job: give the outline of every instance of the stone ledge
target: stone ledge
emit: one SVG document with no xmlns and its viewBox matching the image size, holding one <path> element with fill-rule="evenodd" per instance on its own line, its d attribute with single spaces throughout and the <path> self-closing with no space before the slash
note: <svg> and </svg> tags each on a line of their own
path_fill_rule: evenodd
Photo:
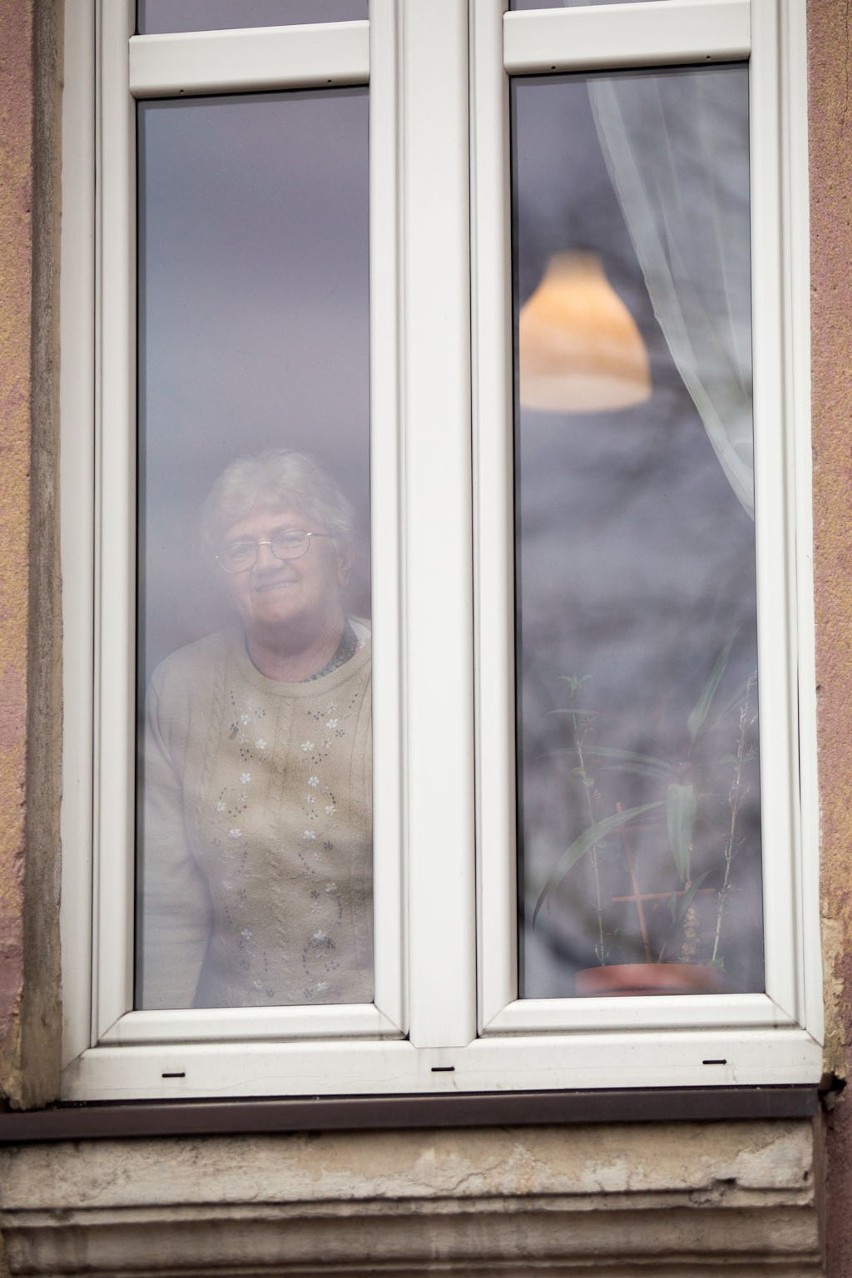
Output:
<svg viewBox="0 0 852 1278">
<path fill-rule="evenodd" d="M 270 1275 L 413 1275 L 429 1273 L 590 1274 L 607 1278 L 660 1274 L 790 1278 L 822 1274 L 814 1172 L 814 1132 L 810 1123 L 789 1121 L 582 1128 L 531 1128 L 87 1143 L 13 1147 L 0 1152 L 0 1214 L 11 1274 L 41 1275 Z"/>
</svg>

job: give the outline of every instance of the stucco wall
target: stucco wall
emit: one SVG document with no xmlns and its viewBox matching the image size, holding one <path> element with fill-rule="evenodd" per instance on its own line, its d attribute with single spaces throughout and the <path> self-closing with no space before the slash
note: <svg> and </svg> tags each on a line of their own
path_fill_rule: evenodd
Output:
<svg viewBox="0 0 852 1278">
<path fill-rule="evenodd" d="M 822 1272 L 810 1122 L 631 1124 L 614 1127 L 507 1127 L 490 1130 L 341 1133 L 69 1143 L 0 1151 L 0 1216 L 13 1274 L 155 1275 L 285 1274 L 295 1278 L 453 1274 L 617 1278 L 713 1276 L 722 1272 L 730 1278 L 816 1278 Z"/>
<path fill-rule="evenodd" d="M 58 160 L 60 4 L 4 0 L 0 4 L 0 409 L 0 1090 L 15 1104 L 34 1104 L 56 1094 L 59 1024 L 58 916 L 59 674 L 58 561 L 53 477 L 56 463 L 56 340 L 55 311 L 59 197 Z"/>
<path fill-rule="evenodd" d="M 2 420 L 0 487 L 0 1031 L 7 1043 L 17 1031 L 23 972 L 23 902 L 27 683 L 28 554 L 30 433 L 30 321 L 32 221 L 32 154 L 30 49 L 31 17 L 28 5 L 15 6 L 6 2 L 0 27 L 0 129 L 4 141 L 0 155 L 0 287 L 4 301 L 0 313 L 3 359 L 0 363 L 0 413 Z"/>
<path fill-rule="evenodd" d="M 811 234 L 815 549 L 822 867 L 822 900 L 828 1046 L 827 1063 L 840 1077 L 847 1077 L 852 1041 L 852 673 L 852 329 L 852 14 L 851 0 L 811 0 L 809 7 L 809 106 L 811 161 Z M 852 1269 L 852 1103 L 845 1098 L 829 1117 L 827 1137 L 827 1205 L 829 1274 L 834 1278 L 847 1278 Z"/>
</svg>

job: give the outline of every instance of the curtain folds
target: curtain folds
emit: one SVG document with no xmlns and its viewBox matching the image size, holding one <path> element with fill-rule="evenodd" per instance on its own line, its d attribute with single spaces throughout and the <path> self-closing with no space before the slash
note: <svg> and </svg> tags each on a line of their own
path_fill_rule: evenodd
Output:
<svg viewBox="0 0 852 1278">
<path fill-rule="evenodd" d="M 678 369 L 692 397 L 724 473 L 743 508 L 754 518 L 750 264 L 748 92 L 747 67 L 739 65 L 659 74 L 591 78 L 590 87 L 592 109 L 602 149 L 641 266 L 654 311 Z"/>
</svg>

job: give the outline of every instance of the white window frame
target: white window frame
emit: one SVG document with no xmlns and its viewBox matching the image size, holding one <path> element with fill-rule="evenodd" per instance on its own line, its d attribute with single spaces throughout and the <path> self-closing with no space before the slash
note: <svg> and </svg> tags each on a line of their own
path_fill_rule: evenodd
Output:
<svg viewBox="0 0 852 1278">
<path fill-rule="evenodd" d="M 598 8 L 504 13 L 505 0 L 371 0 L 371 22 L 131 38 L 132 5 L 123 0 L 66 0 L 66 105 L 63 246 L 63 550 L 67 636 L 63 904 L 66 1097 L 73 1100 L 695 1086 L 817 1082 L 821 1072 L 821 1015 L 816 866 L 816 805 L 808 392 L 809 379 L 804 38 L 804 0 L 655 0 Z M 757 541 L 761 681 L 775 692 L 761 704 L 764 845 L 767 994 L 609 1000 L 517 999 L 511 551 L 511 337 L 508 162 L 508 74 L 750 58 L 752 173 L 754 288 Z M 374 612 L 375 902 L 377 933 L 376 1005 L 141 1012 L 132 1008 L 133 850 L 135 386 L 134 98 L 370 83 L 371 369 Z"/>
</svg>

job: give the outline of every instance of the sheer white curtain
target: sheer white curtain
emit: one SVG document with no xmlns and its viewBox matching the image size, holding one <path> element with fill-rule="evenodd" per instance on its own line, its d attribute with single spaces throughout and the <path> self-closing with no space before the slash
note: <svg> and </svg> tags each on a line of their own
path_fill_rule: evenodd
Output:
<svg viewBox="0 0 852 1278">
<path fill-rule="evenodd" d="M 594 78 L 589 82 L 592 108 L 606 163 L 622 208 L 658 322 L 729 483 L 744 509 L 754 518 L 753 447 L 751 374 L 749 163 L 747 67 L 738 65 Z"/>
</svg>

